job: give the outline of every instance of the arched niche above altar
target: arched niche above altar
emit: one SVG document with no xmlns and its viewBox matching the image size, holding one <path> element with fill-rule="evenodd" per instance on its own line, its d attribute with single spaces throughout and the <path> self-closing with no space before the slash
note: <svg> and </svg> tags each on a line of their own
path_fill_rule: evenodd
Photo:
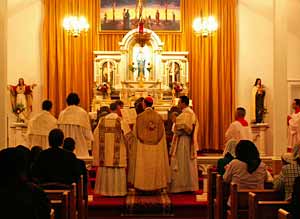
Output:
<svg viewBox="0 0 300 219">
<path fill-rule="evenodd" d="M 137 29 L 133 29 L 127 33 L 119 44 L 120 46 L 120 50 L 122 53 L 123 67 L 127 70 L 123 76 L 122 81 L 126 82 L 131 81 L 140 81 L 140 80 L 157 82 L 160 78 L 160 65 L 161 59 L 160 54 L 163 49 L 164 44 L 160 39 L 156 33 L 148 29 L 144 29 L 144 33 L 139 33 Z"/>
</svg>

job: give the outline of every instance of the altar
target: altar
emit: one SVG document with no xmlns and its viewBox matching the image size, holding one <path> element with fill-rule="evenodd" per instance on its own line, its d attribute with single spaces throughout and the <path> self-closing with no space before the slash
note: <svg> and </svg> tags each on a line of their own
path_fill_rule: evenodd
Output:
<svg viewBox="0 0 300 219">
<path fill-rule="evenodd" d="M 142 34 L 136 28 L 127 33 L 119 43 L 120 48 L 119 51 L 94 51 L 94 88 L 93 86 L 94 95 L 91 110 L 95 112 L 102 106 L 107 105 L 117 99 L 121 99 L 124 103 L 125 107 L 132 107 L 135 101 L 141 97 L 151 95 L 154 99 L 154 106 L 156 110 L 167 110 L 177 103 L 176 97 L 183 95 L 189 95 L 189 89 L 188 52 L 167 52 L 162 49 L 164 44 L 156 33 L 146 28 Z"/>
</svg>

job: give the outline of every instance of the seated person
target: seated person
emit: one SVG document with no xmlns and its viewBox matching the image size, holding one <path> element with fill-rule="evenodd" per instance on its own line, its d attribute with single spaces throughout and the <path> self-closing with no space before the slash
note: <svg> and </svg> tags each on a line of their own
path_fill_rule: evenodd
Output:
<svg viewBox="0 0 300 219">
<path fill-rule="evenodd" d="M 33 167 L 33 175 L 42 183 L 61 183 L 69 185 L 73 183 L 78 181 L 79 176 L 79 172 L 78 163 L 75 155 L 62 149 L 61 146 L 63 142 L 64 136 L 63 132 L 59 129 L 52 129 L 49 134 L 49 142 L 50 148 L 45 150 L 41 152 L 39 157 Z"/>
<path fill-rule="evenodd" d="M 230 183 L 232 182 L 237 184 L 239 189 L 264 189 L 264 181 L 267 180 L 268 175 L 267 174 L 266 165 L 261 161 L 258 150 L 254 143 L 248 140 L 241 140 L 236 147 L 236 159 L 232 160 L 225 168 L 226 170 L 223 176 L 225 182 Z"/>
<path fill-rule="evenodd" d="M 225 166 L 231 162 L 235 157 L 236 156 L 235 153 L 236 147 L 238 143 L 238 141 L 234 139 L 230 139 L 226 144 L 223 154 L 223 158 L 219 159 L 217 164 L 217 168 L 218 172 L 221 176 L 223 176 L 225 172 Z"/>
<path fill-rule="evenodd" d="M 283 154 L 282 155 L 281 157 L 282 165 L 283 166 L 290 164 L 294 162 L 293 160 L 293 156 L 292 153 L 287 152 Z"/>
<path fill-rule="evenodd" d="M 0 212 L 1 218 L 6 219 L 18 219 L 22 218 L 39 219 L 50 219 L 50 204 L 45 193 L 37 186 L 34 184 L 29 182 L 26 177 L 26 162 L 25 153 L 21 153 L 20 149 L 12 148 L 8 148 L 0 151 L 0 173 L 1 177 L 0 184 Z"/>
<path fill-rule="evenodd" d="M 84 194 L 86 198 L 87 196 L 87 171 L 85 162 L 82 160 L 77 158 L 78 165 L 79 169 L 79 174 L 82 175 L 83 175 L 84 190 Z M 69 138 L 64 139 L 63 149 L 64 149 L 69 152 L 73 153 L 75 149 L 75 141 L 71 137 L 67 137 Z"/>
<path fill-rule="evenodd" d="M 291 206 L 291 210 L 292 218 L 295 219 L 299 219 L 300 217 L 300 177 L 297 177 L 294 182 L 293 189 Z"/>
<path fill-rule="evenodd" d="M 40 154 L 43 150 L 41 146 L 33 146 L 30 151 L 30 157 L 29 170 L 28 177 L 32 180 L 34 180 L 32 176 L 32 170 L 35 163 L 38 159 Z"/>
<path fill-rule="evenodd" d="M 293 149 L 293 162 L 282 167 L 282 169 L 279 176 L 278 177 L 274 179 L 274 189 L 280 190 L 281 191 L 285 190 L 285 200 L 287 200 L 291 199 L 291 197 L 293 190 L 293 185 L 296 177 L 300 176 L 300 145 L 296 145 Z"/>
</svg>

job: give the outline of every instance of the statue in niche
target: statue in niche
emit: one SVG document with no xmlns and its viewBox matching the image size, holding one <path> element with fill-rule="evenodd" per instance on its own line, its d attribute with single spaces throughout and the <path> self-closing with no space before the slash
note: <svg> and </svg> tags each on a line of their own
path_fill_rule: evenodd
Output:
<svg viewBox="0 0 300 219">
<path fill-rule="evenodd" d="M 129 65 L 129 71 L 132 71 L 134 80 L 138 81 L 145 80 L 152 80 L 152 67 L 151 63 L 152 57 L 152 50 L 151 46 L 145 45 L 143 47 L 138 43 L 137 43 L 133 46 L 132 51 L 132 65 Z"/>
<path fill-rule="evenodd" d="M 257 78 L 254 85 L 252 89 L 252 95 L 250 115 L 252 124 L 253 123 L 262 123 L 263 121 L 264 116 L 266 112 L 265 106 L 264 105 L 264 101 L 266 93 L 265 89 L 260 78 Z"/>
<path fill-rule="evenodd" d="M 168 69 L 169 77 L 169 87 L 172 88 L 173 88 L 173 84 L 176 82 L 180 82 L 180 67 L 179 63 L 175 62 L 170 62 L 168 67 L 169 71 Z"/>
<path fill-rule="evenodd" d="M 145 79 L 145 63 L 146 61 L 142 50 L 140 47 L 139 52 L 136 59 L 137 61 L 138 78 L 138 80 L 141 79 Z"/>
<path fill-rule="evenodd" d="M 26 85 L 23 78 L 19 78 L 18 83 L 17 85 L 8 85 L 8 90 L 9 88 L 10 94 L 11 104 L 13 112 L 17 115 L 17 122 L 21 122 L 29 116 L 30 112 L 32 112 L 32 92 L 36 84 L 28 85 Z"/>
<path fill-rule="evenodd" d="M 107 83 L 111 85 L 113 84 L 114 67 L 114 64 L 113 63 L 108 61 L 109 62 L 104 62 L 102 66 L 102 83 Z"/>
</svg>

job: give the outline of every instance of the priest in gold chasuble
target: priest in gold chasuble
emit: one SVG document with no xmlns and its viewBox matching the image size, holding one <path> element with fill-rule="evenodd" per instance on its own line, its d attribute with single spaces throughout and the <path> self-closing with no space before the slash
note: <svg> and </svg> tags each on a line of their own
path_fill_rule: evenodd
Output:
<svg viewBox="0 0 300 219">
<path fill-rule="evenodd" d="M 197 157 L 198 143 L 197 139 L 198 131 L 198 122 L 195 115 L 193 111 L 189 106 L 189 98 L 186 96 L 180 96 L 179 106 L 182 110 L 182 112 L 176 119 L 174 131 L 174 135 L 170 151 L 171 159 L 171 183 L 169 189 L 170 192 L 178 193 L 177 192 L 195 191 L 199 189 L 198 182 Z"/>
<path fill-rule="evenodd" d="M 127 194 L 127 187 L 126 172 L 125 168 L 127 167 L 127 147 L 125 143 L 132 135 L 132 133 L 129 127 L 122 119 L 118 114 L 120 110 L 120 106 L 113 102 L 110 106 L 111 113 L 106 116 L 101 118 L 94 132 L 94 136 L 95 140 L 93 146 L 93 164 L 98 167 L 94 193 L 109 196 L 123 196 Z"/>
<path fill-rule="evenodd" d="M 130 159 L 135 159 L 134 173 L 133 182 L 134 188 L 145 191 L 151 191 L 160 189 L 167 188 L 167 185 L 170 181 L 170 173 L 166 140 L 163 118 L 150 107 L 153 105 L 153 99 L 150 97 L 146 97 L 143 102 L 145 111 L 137 116 L 135 131 L 137 141 L 135 157 L 131 157 Z"/>
</svg>

